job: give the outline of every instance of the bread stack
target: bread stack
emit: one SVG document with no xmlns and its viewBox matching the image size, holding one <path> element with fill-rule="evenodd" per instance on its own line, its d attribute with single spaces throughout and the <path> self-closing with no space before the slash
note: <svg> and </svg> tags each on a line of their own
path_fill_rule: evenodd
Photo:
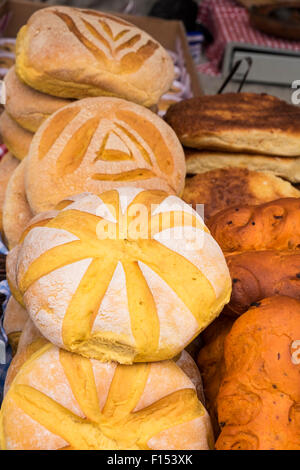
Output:
<svg viewBox="0 0 300 470">
<path fill-rule="evenodd" d="M 184 349 L 221 311 L 230 298 L 231 280 L 224 256 L 199 215 L 178 197 L 183 191 L 185 172 L 184 154 L 176 135 L 166 123 L 146 108 L 129 100 L 150 106 L 169 85 L 172 74 L 170 61 L 162 48 L 151 38 L 122 20 L 96 12 L 54 7 L 37 12 L 18 35 L 16 74 L 30 86 L 44 92 L 78 100 L 58 109 L 41 124 L 33 137 L 28 154 L 17 168 L 8 184 L 4 209 L 4 229 L 11 249 L 7 257 L 7 277 L 13 296 L 4 322 L 12 340 L 19 340 L 18 350 L 8 372 L 0 419 L 0 445 L 2 449 L 208 449 L 214 447 L 210 419 L 202 403 L 201 379 L 193 361 Z"/>
<path fill-rule="evenodd" d="M 226 93 L 218 95 L 203 96 L 186 100 L 171 106 L 166 115 L 166 120 L 175 131 L 181 142 L 186 148 L 187 174 L 197 174 L 221 168 L 245 168 L 256 171 L 267 171 L 294 183 L 300 183 L 300 112 L 299 107 L 288 104 L 275 97 L 266 94 L 244 93 Z"/>
</svg>

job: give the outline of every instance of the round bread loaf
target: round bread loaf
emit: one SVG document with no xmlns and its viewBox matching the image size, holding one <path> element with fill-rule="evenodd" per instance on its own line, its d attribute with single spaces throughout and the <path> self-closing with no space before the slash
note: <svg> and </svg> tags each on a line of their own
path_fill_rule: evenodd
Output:
<svg viewBox="0 0 300 470">
<path fill-rule="evenodd" d="M 26 167 L 26 193 L 30 206 L 35 213 L 53 209 L 58 202 L 71 195 L 86 191 L 98 194 L 106 190 L 131 185 L 148 189 L 161 189 L 171 193 L 179 194 L 183 191 L 185 174 L 185 164 L 183 150 L 174 132 L 163 120 L 147 109 L 132 103 L 114 98 L 88 98 L 66 106 L 47 119 L 34 136 Z"/>
<path fill-rule="evenodd" d="M 204 204 L 204 214 L 206 220 L 218 212 L 231 206 L 244 205 L 257 205 L 277 199 L 285 197 L 300 197 L 300 191 L 295 188 L 288 182 L 269 173 L 252 171 L 242 168 L 224 168 L 206 172 L 187 179 L 183 195 L 184 202 L 192 205 L 195 210 L 197 204 Z"/>
<path fill-rule="evenodd" d="M 3 227 L 2 216 L 5 193 L 9 180 L 14 171 L 19 164 L 19 160 L 14 157 L 9 151 L 2 158 L 0 162 L 0 230 L 2 233 Z"/>
<path fill-rule="evenodd" d="M 264 298 L 277 294 L 289 296 L 300 300 L 300 250 L 281 251 L 273 250 L 268 251 L 250 251 L 239 253 L 227 254 L 226 259 L 230 272 L 233 283 L 230 302 L 227 306 L 227 310 L 230 309 L 233 315 L 239 315 L 243 313 L 254 303 L 257 305 Z"/>
<path fill-rule="evenodd" d="M 225 375 L 217 398 L 218 416 L 222 429 L 216 444 L 216 449 L 221 450 L 300 450 L 300 407 L 300 389 L 299 385 L 300 369 L 300 349 L 299 345 L 300 331 L 300 301 L 285 296 L 273 296 L 262 301 L 260 306 L 252 308 L 238 318 L 226 338 L 224 350 L 225 362 Z"/>
<path fill-rule="evenodd" d="M 224 252 L 229 252 L 255 250 L 267 250 L 271 249 L 282 250 L 294 250 L 300 248 L 300 198 L 283 198 L 256 206 L 237 206 L 226 209 L 214 215 L 208 222 L 208 226 L 211 231 L 212 235 L 217 241 Z"/>
<path fill-rule="evenodd" d="M 5 196 L 3 207 L 3 228 L 8 247 L 11 249 L 17 244 L 26 226 L 33 216 L 26 198 L 25 189 L 25 158 L 12 174 L 7 186 Z"/>
<path fill-rule="evenodd" d="M 32 133 L 24 129 L 13 120 L 5 110 L 0 117 L 0 132 L 2 139 L 4 143 L 8 149 L 14 156 L 20 160 L 23 160 L 27 156 L 31 142 L 33 137 Z"/>
<path fill-rule="evenodd" d="M 2 449 L 23 450 L 54 450 L 58 449 L 87 450 L 113 450 L 190 449 L 209 449 L 214 445 L 209 417 L 204 407 L 198 399 L 194 384 L 175 362 L 167 361 L 126 366 L 113 363 L 103 363 L 61 350 L 48 343 L 33 354 L 23 365 L 14 379 L 5 397 L 1 410 L 0 444 Z"/>
<path fill-rule="evenodd" d="M 169 89 L 174 77 L 174 66 L 171 58 L 163 47 L 155 40 L 142 30 L 122 19 L 102 12 L 56 6 L 35 12 L 24 27 L 19 32 L 17 37 L 16 70 L 20 78 L 31 87 L 48 94 L 68 98 L 80 98 L 103 95 L 120 97 L 149 107 L 157 103 L 161 95 Z"/>
<path fill-rule="evenodd" d="M 180 199 L 160 191 L 147 191 L 136 188 L 123 188 L 103 193 L 100 197 L 93 195 L 80 195 L 74 198 L 76 202 L 66 201 L 65 208 L 52 218 L 45 213 L 44 218 L 25 231 L 19 245 L 8 254 L 7 271 L 10 284 L 14 290 L 16 281 L 13 277 L 17 271 L 17 284 L 30 316 L 45 337 L 55 345 L 80 354 L 105 361 L 115 360 L 121 363 L 152 361 L 172 358 L 177 354 L 215 318 L 229 300 L 231 291 L 231 281 L 225 259 L 219 247 L 209 233 L 200 216 Z"/>
<path fill-rule="evenodd" d="M 11 296 L 8 302 L 6 307 L 4 316 L 3 325 L 5 331 L 8 337 L 9 343 L 12 347 L 13 355 L 16 353 L 19 341 L 20 336 L 25 324 L 29 317 L 25 309 Z"/>
<path fill-rule="evenodd" d="M 69 100 L 58 98 L 39 92 L 31 88 L 24 83 L 20 81 L 15 72 L 15 67 L 12 67 L 6 75 L 4 80 L 6 92 L 5 110 L 19 125 L 25 129 L 34 133 L 46 118 L 65 105 L 69 104 Z"/>
</svg>

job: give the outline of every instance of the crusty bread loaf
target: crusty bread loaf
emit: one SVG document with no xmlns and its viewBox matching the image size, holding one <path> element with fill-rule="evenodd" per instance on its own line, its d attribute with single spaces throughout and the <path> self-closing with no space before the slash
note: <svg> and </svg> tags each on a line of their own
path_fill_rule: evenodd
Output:
<svg viewBox="0 0 300 470">
<path fill-rule="evenodd" d="M 201 150 L 185 148 L 184 150 L 185 154 L 187 174 L 193 175 L 217 169 L 226 168 L 245 168 L 254 171 L 262 171 L 269 172 L 275 175 L 283 178 L 294 183 L 300 182 L 300 157 L 289 157 L 267 156 L 252 154 L 231 153 L 222 151 L 217 151 Z"/>
<path fill-rule="evenodd" d="M 300 248 L 300 199 L 296 198 L 284 198 L 256 206 L 238 206 L 226 209 L 213 216 L 208 222 L 208 226 L 213 236 L 219 244 L 224 252 L 229 252 L 255 250 L 267 250 L 271 249 L 282 250 L 294 250 Z"/>
<path fill-rule="evenodd" d="M 183 145 L 197 149 L 224 150 L 230 152 L 265 154 L 287 157 L 300 157 L 300 111 L 299 107 L 292 105 L 273 96 L 265 94 L 247 93 L 225 93 L 223 94 L 202 96 L 185 100 L 170 106 L 165 117 L 167 121 L 175 131 Z"/>
<path fill-rule="evenodd" d="M 273 296 L 262 301 L 260 306 L 252 308 L 238 318 L 226 338 L 224 351 L 225 359 L 225 375 L 218 395 L 217 402 L 219 423 L 222 424 L 222 431 L 216 443 L 216 449 L 221 450 L 300 450 L 300 407 L 300 389 L 299 385 L 300 369 L 300 350 L 299 346 L 300 330 L 300 301 L 285 296 Z"/>
<path fill-rule="evenodd" d="M 300 300 L 300 250 L 294 251 L 282 251 L 272 250 L 270 251 L 250 251 L 227 255 L 226 259 L 230 272 L 233 283 L 231 299 L 227 307 L 227 311 L 230 309 L 233 315 L 239 315 L 244 312 L 254 303 L 258 306 L 258 302 L 264 298 L 277 294 L 289 296 Z"/>
<path fill-rule="evenodd" d="M 24 83 L 20 81 L 15 72 L 15 67 L 12 67 L 6 75 L 4 80 L 6 92 L 5 110 L 20 126 L 29 131 L 34 133 L 46 118 L 65 105 L 69 104 L 69 100 L 55 97 L 37 91 L 31 88 Z"/>
<path fill-rule="evenodd" d="M 225 315 L 223 310 L 221 315 L 210 325 L 204 331 L 201 335 L 203 341 L 203 345 L 198 354 L 197 362 L 202 378 L 204 387 L 205 403 L 212 422 L 215 437 L 216 439 L 220 432 L 220 427 L 218 422 L 217 407 L 217 397 L 222 380 L 225 372 L 224 351 L 224 341 L 235 320 Z"/>
<path fill-rule="evenodd" d="M 23 231 L 33 215 L 28 204 L 25 192 L 25 160 L 23 160 L 13 173 L 7 185 L 3 207 L 3 228 L 8 247 L 11 249 L 17 244 Z"/>
<path fill-rule="evenodd" d="M 295 188 L 288 182 L 269 173 L 250 171 L 248 169 L 234 168 L 228 169 L 224 168 L 206 172 L 187 179 L 182 198 L 195 209 L 197 204 L 204 204 L 204 215 L 206 220 L 218 212 L 231 206 L 244 205 L 257 205 L 266 202 L 285 197 L 300 197 L 300 191 Z"/>
<path fill-rule="evenodd" d="M 173 81 L 174 71 L 172 60 L 164 48 L 155 40 L 142 30 L 122 19 L 102 12 L 57 6 L 39 10 L 32 15 L 27 24 L 17 33 L 16 70 L 20 78 L 31 87 L 48 94 L 68 98 L 80 98 L 103 95 L 120 97 L 148 107 L 157 103 L 161 95 L 169 89 Z"/>
<path fill-rule="evenodd" d="M 129 185 L 151 189 L 161 189 L 171 193 L 181 194 L 184 186 L 185 162 L 182 147 L 172 129 L 159 117 L 145 108 L 116 98 L 88 98 L 66 106 L 47 119 L 34 136 L 26 168 L 26 193 L 30 205 L 34 213 L 53 209 L 56 204 L 67 196 L 87 191 L 97 194 L 107 190 Z"/>
<path fill-rule="evenodd" d="M 199 216 L 180 199 L 159 191 L 147 191 L 135 188 L 123 188 L 103 193 L 99 197 L 92 195 L 80 195 L 49 219 L 46 212 L 38 227 L 32 220 L 33 227 L 27 229 L 20 242 L 7 256 L 7 275 L 15 296 L 19 298 L 15 285 L 19 288 L 30 316 L 45 337 L 58 346 L 85 356 L 103 360 L 114 360 L 125 363 L 161 360 L 174 357 L 217 316 L 230 298 L 231 282 L 224 256 Z"/>
<path fill-rule="evenodd" d="M 29 317 L 26 310 L 11 296 L 8 302 L 6 307 L 4 316 L 3 325 L 5 331 L 8 337 L 9 343 L 12 349 L 13 355 L 15 354 L 18 346 L 20 336 L 25 324 Z"/>
<path fill-rule="evenodd" d="M 28 153 L 30 145 L 32 140 L 33 134 L 19 126 L 9 115 L 5 110 L 0 117 L 0 132 L 2 139 L 4 143 L 8 149 L 14 156 L 20 160 L 24 159 Z"/>
<path fill-rule="evenodd" d="M 1 410 L 0 439 L 1 449 L 40 450 L 71 449 L 92 450 L 145 450 L 149 449 L 192 450 L 213 448 L 213 440 L 209 416 L 197 396 L 194 384 L 175 362 L 167 361 L 126 366 L 113 363 L 103 363 L 61 350 L 49 343 L 40 348 L 24 363 L 12 382 L 5 397 Z"/>
<path fill-rule="evenodd" d="M 0 230 L 2 233 L 3 227 L 2 216 L 5 193 L 9 180 L 12 174 L 18 165 L 19 164 L 19 160 L 15 158 L 12 154 L 8 152 L 2 158 L 0 162 Z"/>
</svg>

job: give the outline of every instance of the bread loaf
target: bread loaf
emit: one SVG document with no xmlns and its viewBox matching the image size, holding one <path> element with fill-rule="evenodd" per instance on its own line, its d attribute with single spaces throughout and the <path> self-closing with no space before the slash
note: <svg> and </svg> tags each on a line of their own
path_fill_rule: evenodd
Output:
<svg viewBox="0 0 300 470">
<path fill-rule="evenodd" d="M 25 309 L 11 296 L 8 302 L 6 307 L 4 316 L 3 325 L 6 335 L 7 333 L 9 343 L 12 349 L 13 355 L 16 353 L 19 341 L 20 336 L 25 324 L 29 317 Z"/>
<path fill-rule="evenodd" d="M 289 297 L 279 296 L 274 296 L 263 300 L 258 307 L 253 307 L 237 319 L 225 340 L 225 375 L 217 398 L 218 416 L 222 431 L 216 443 L 216 449 L 221 450 L 300 450 L 300 411 L 299 407 L 300 397 L 299 379 L 300 375 L 299 344 L 297 353 L 297 346 L 300 336 L 300 301 Z"/>
<path fill-rule="evenodd" d="M 48 94 L 66 98 L 82 98 L 90 96 L 116 96 L 149 107 L 157 103 L 161 95 L 170 88 L 174 75 L 172 59 L 161 45 L 146 33 L 123 19 L 97 11 L 56 6 L 36 11 L 24 27 L 22 27 L 17 36 L 16 71 L 20 78 L 31 87 Z"/>
<path fill-rule="evenodd" d="M 39 349 L 24 363 L 8 389 L 1 409 L 0 434 L 1 449 L 22 450 L 53 450 L 60 449 L 77 450 L 126 450 L 169 449 L 196 450 L 213 448 L 213 440 L 209 417 L 204 407 L 198 399 L 194 384 L 175 362 L 171 361 L 137 364 L 131 366 L 119 365 L 115 363 L 103 363 L 61 350 L 48 343 Z"/>
<path fill-rule="evenodd" d="M 107 190 L 129 185 L 151 189 L 161 189 L 171 193 L 181 194 L 184 186 L 185 170 L 184 155 L 180 143 L 171 128 L 159 117 L 147 109 L 132 103 L 114 98 L 88 98 L 66 106 L 47 119 L 34 136 L 26 167 L 26 192 L 29 203 L 34 213 L 53 209 L 58 202 L 71 195 L 86 191 L 98 194 Z"/>
<path fill-rule="evenodd" d="M 7 264 L 8 279 L 17 299 L 16 283 L 30 316 L 45 337 L 58 346 L 96 359 L 126 363 L 160 360 L 174 357 L 202 330 L 216 317 L 229 300 L 231 289 L 231 281 L 224 257 L 219 247 L 210 235 L 201 218 L 180 199 L 158 191 L 147 191 L 136 188 L 124 188 L 103 193 L 99 197 L 92 195 L 80 195 L 51 219 L 45 214 L 38 226 L 27 229 L 20 242 L 8 255 Z M 17 271 L 17 283 L 14 276 Z"/>
<path fill-rule="evenodd" d="M 0 231 L 3 232 L 3 226 L 2 217 L 5 194 L 9 179 L 19 163 L 18 159 L 15 158 L 12 154 L 8 152 L 2 158 L 0 162 Z"/>
<path fill-rule="evenodd" d="M 24 159 L 27 156 L 32 139 L 33 135 L 32 133 L 24 129 L 13 120 L 5 110 L 0 117 L 0 132 L 2 139 L 4 143 L 8 149 L 14 156 L 20 160 Z"/>
</svg>

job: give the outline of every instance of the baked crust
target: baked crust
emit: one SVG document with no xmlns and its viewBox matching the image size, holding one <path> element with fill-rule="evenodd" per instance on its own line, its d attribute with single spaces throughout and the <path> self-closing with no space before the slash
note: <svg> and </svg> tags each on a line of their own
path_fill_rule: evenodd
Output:
<svg viewBox="0 0 300 470">
<path fill-rule="evenodd" d="M 149 107 L 157 103 L 159 99 L 171 86 L 174 76 L 174 68 L 172 60 L 164 48 L 155 40 L 142 30 L 122 19 L 102 12 L 58 6 L 38 10 L 32 15 L 27 24 L 18 32 L 16 51 L 16 71 L 21 80 L 37 90 L 52 95 L 67 98 L 84 98 L 90 96 L 117 96 Z"/>
<path fill-rule="evenodd" d="M 250 170 L 239 168 L 232 168 L 230 169 L 219 169 L 206 172 L 187 179 L 183 195 L 183 200 L 195 209 L 197 204 L 204 204 L 204 215 L 207 220 L 216 213 L 231 206 L 244 205 L 256 205 L 285 197 L 300 197 L 300 191 L 293 187 L 290 183 L 279 178 L 270 173 L 249 171 Z"/>
<path fill-rule="evenodd" d="M 0 162 L 0 231 L 2 232 L 3 228 L 2 217 L 3 207 L 5 195 L 6 188 L 8 184 L 10 178 L 12 174 L 18 165 L 20 161 L 14 157 L 9 151 L 2 158 Z"/>
<path fill-rule="evenodd" d="M 8 149 L 14 156 L 20 160 L 23 160 L 27 156 L 31 142 L 33 137 L 32 133 L 22 128 L 17 122 L 12 119 L 5 110 L 0 117 L 0 132 L 2 139 L 4 143 Z"/>
<path fill-rule="evenodd" d="M 250 152 L 258 154 L 267 154 L 288 157 L 300 157 L 300 109 L 273 96 L 265 94 L 245 93 L 225 93 L 217 95 L 207 95 L 190 99 L 171 105 L 166 114 L 165 119 L 175 131 L 183 145 L 199 149 L 224 150 L 231 152 Z"/>
<path fill-rule="evenodd" d="M 24 83 L 20 81 L 15 72 L 15 67 L 12 67 L 6 75 L 4 80 L 6 91 L 6 95 L 5 110 L 20 126 L 29 131 L 34 133 L 46 118 L 62 107 L 70 103 L 70 100 L 54 97 L 38 91 L 31 88 Z"/>
<path fill-rule="evenodd" d="M 229 208 L 222 211 L 213 216 L 207 223 L 212 235 L 219 244 L 225 253 L 238 251 L 259 250 L 267 250 L 271 249 L 280 250 L 295 250 L 300 249 L 300 199 L 296 198 L 283 198 L 256 206 L 238 206 Z"/>
</svg>

